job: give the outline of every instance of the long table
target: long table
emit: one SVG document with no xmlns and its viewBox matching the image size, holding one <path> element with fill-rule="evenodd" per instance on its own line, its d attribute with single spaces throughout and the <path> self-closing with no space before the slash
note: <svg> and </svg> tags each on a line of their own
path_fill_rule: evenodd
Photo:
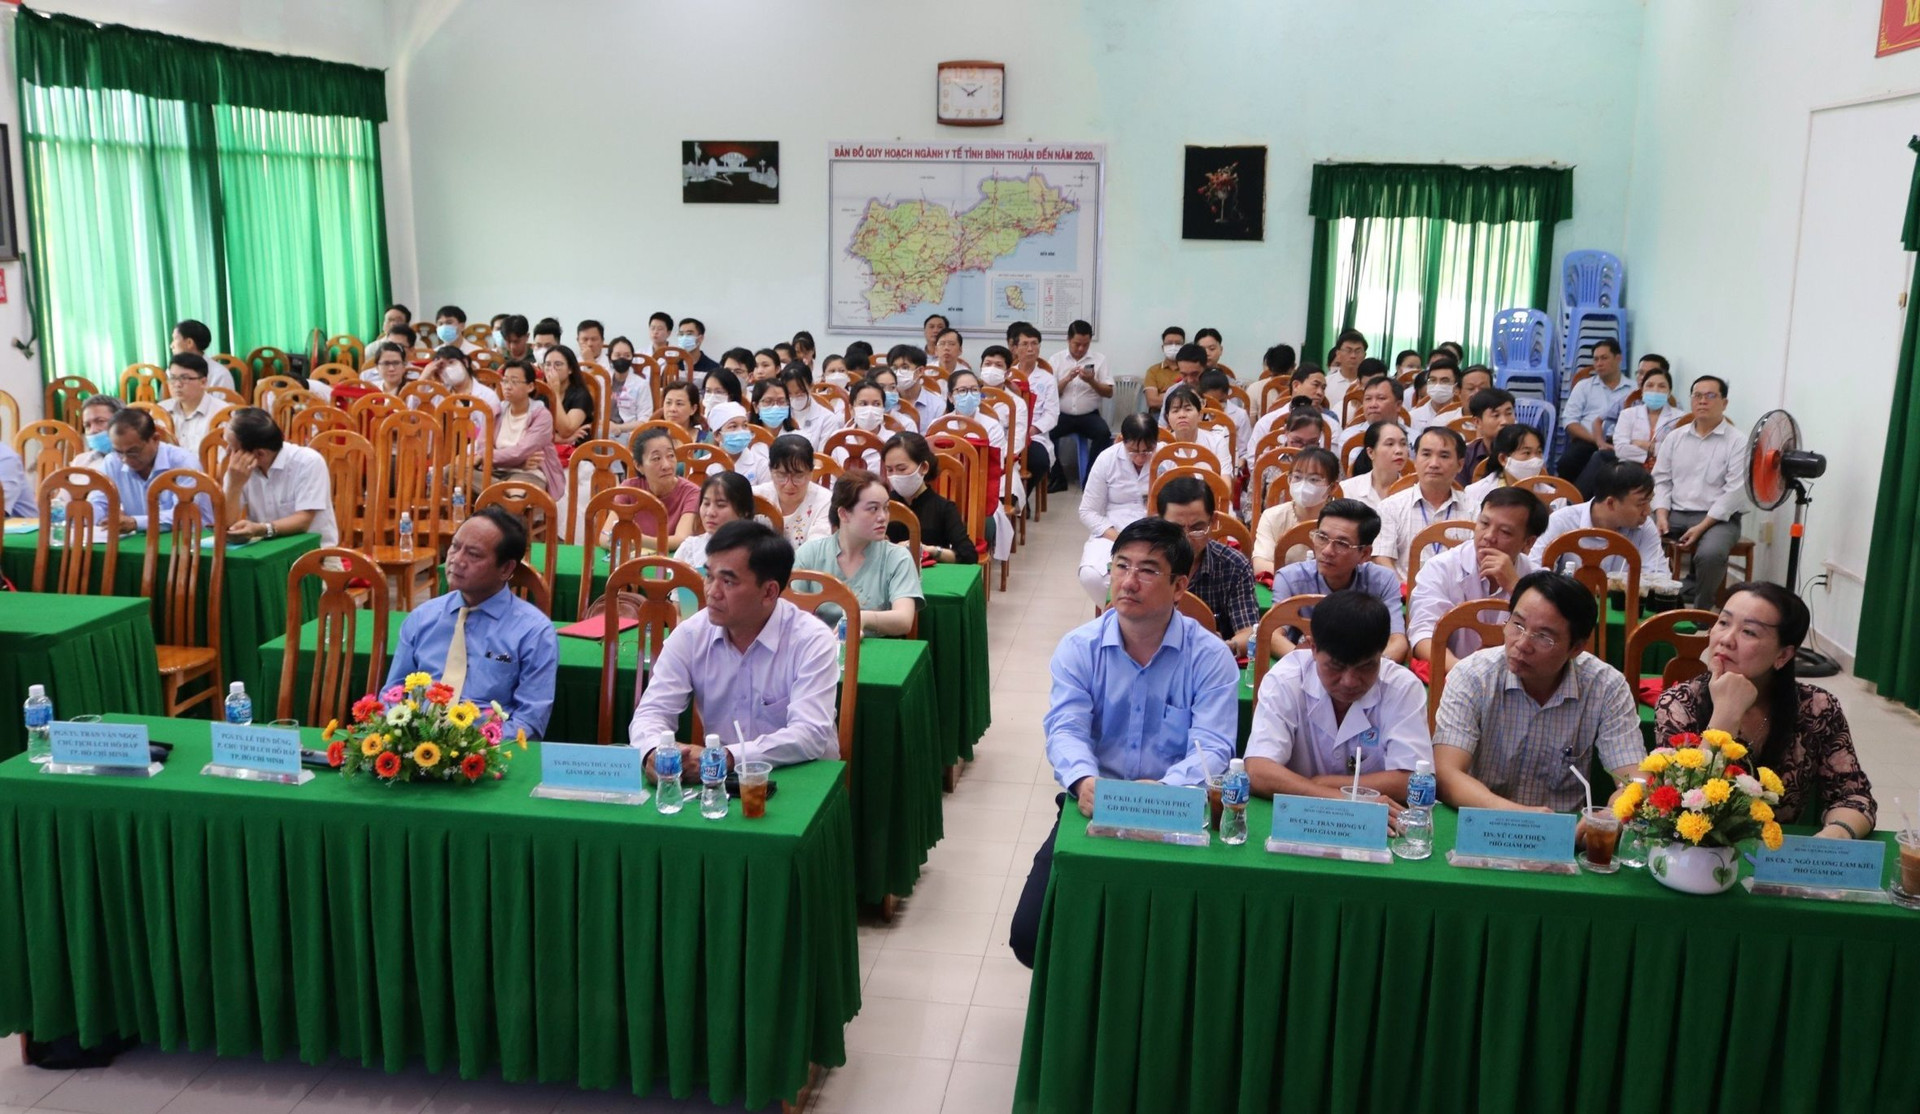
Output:
<svg viewBox="0 0 1920 1114">
<path fill-rule="evenodd" d="M 42 776 L 20 757 L 0 765 L 0 961 L 0 1029 L 95 1043 L 120 1033 L 163 1047 L 319 1063 L 337 1055 L 397 1073 L 414 1060 L 473 1079 L 496 1066 L 507 1081 L 545 1080 L 645 1094 L 658 1085 L 678 1098 L 704 1090 L 716 1103 L 755 1107 L 797 1095 L 812 1065 L 844 1064 L 843 1026 L 860 1008 L 847 794 L 837 761 L 782 768 L 764 820 L 703 821 L 696 806 L 666 817 L 654 809 L 529 798 L 539 774 L 539 744 L 517 758 L 507 779 L 471 786 L 387 785 L 326 771 L 298 788 L 199 776 L 210 754 L 206 722 L 114 716 L 177 746 L 164 772 L 152 780 Z"/>
<path fill-rule="evenodd" d="M 930 653 L 925 642 L 869 638 L 861 646 L 851 773 L 856 891 L 862 903 L 880 903 L 889 895 L 909 895 L 931 848 L 943 835 L 940 735 L 937 729 L 935 685 Z M 617 715 L 614 740 L 599 740 L 598 713 L 602 653 L 599 641 L 561 636 L 554 711 L 545 737 L 565 741 L 625 741 L 628 714 Z M 615 683 L 615 708 L 633 708 L 638 670 L 634 640 L 622 642 Z M 258 672 L 277 686 L 286 640 L 281 636 L 259 646 Z M 312 652 L 318 637 L 318 620 L 303 627 L 301 659 L 296 666 L 296 692 L 310 684 Z M 362 678 L 371 649 L 371 626 L 359 623 L 353 677 Z M 389 619 L 389 663 L 407 614 L 393 611 Z M 726 725 L 708 725 L 725 736 L 732 729 Z"/>
<path fill-rule="evenodd" d="M 225 681 L 243 681 L 256 701 L 273 692 L 277 677 L 263 677 L 253 673 L 258 645 L 285 630 L 288 598 L 288 574 L 298 557 L 320 547 L 319 535 L 308 533 L 255 541 L 227 549 L 221 620 L 222 673 Z M 146 539 L 141 533 L 119 538 L 114 584 L 105 589 L 98 582 L 104 571 L 98 551 L 95 558 L 93 589 L 112 596 L 142 597 L 142 576 Z M 31 586 L 38 533 L 8 534 L 0 542 L 0 569 L 20 587 Z M 172 534 L 162 534 L 159 549 L 163 569 L 172 552 Z M 309 617 L 316 613 L 319 585 L 311 584 L 304 613 Z M 211 553 L 202 557 L 202 584 L 210 573 Z M 164 599 L 154 600 L 156 619 L 164 618 Z M 205 607 L 204 586 L 197 607 Z M 94 547 L 103 553 L 106 542 Z"/>
<path fill-rule="evenodd" d="M 29 685 L 43 684 L 59 718 L 114 712 L 157 714 L 164 710 L 153 631 L 145 601 L 125 598 L 0 592 L 0 759 L 21 753 L 26 745 L 22 707 Z"/>
<path fill-rule="evenodd" d="M 1641 870 L 1564 877 L 1454 868 L 1443 857 L 1454 841 L 1455 813 L 1438 809 L 1433 858 L 1359 865 L 1266 853 L 1272 803 L 1252 801 L 1247 845 L 1188 848 L 1089 837 L 1077 809 L 1062 818 L 1041 926 L 1014 1109 L 1020 1111 L 1479 1110 L 1891 1111 L 1920 1109 L 1920 1033 L 1908 1016 L 1920 992 L 1920 912 L 1755 896 L 1739 888 L 1711 898 L 1671 893 Z"/>
</svg>

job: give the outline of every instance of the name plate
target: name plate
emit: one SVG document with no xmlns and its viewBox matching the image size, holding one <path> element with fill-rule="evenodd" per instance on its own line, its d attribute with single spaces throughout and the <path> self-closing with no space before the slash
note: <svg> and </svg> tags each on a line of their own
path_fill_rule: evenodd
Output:
<svg viewBox="0 0 1920 1114">
<path fill-rule="evenodd" d="M 217 721 L 211 725 L 212 763 L 217 766 L 238 770 L 251 770 L 280 775 L 296 776 L 303 772 L 301 765 L 301 738 L 298 731 L 251 725 L 236 725 Z"/>
<path fill-rule="evenodd" d="M 1089 834 L 1113 837 L 1205 845 L 1211 840 L 1207 828 L 1208 800 L 1206 789 L 1102 778 L 1096 781 L 1092 816 L 1087 829 Z"/>
<path fill-rule="evenodd" d="M 602 745 L 544 742 L 540 745 L 542 782 L 531 792 L 533 796 L 638 804 L 648 799 L 644 777 L 644 754 L 634 747 L 621 745 Z"/>
<path fill-rule="evenodd" d="M 1577 817 L 1570 814 L 1521 812 L 1498 809 L 1460 808 L 1454 855 L 1475 859 L 1499 859 L 1535 862 L 1573 862 Z"/>
<path fill-rule="evenodd" d="M 1267 849 L 1290 853 L 1302 845 L 1370 853 L 1359 857 L 1380 861 L 1387 860 L 1388 809 L 1385 804 L 1277 794 L 1273 800 L 1273 826 Z"/>
<path fill-rule="evenodd" d="M 110 767 L 146 770 L 152 762 L 147 728 L 143 725 L 110 724 L 97 722 L 81 723 L 55 721 L 50 725 L 51 765 L 71 767 Z"/>
<path fill-rule="evenodd" d="M 1754 886 L 1789 886 L 1805 888 L 1880 891 L 1884 872 L 1886 845 L 1878 840 L 1835 840 L 1793 835 L 1787 835 L 1780 849 L 1774 851 L 1758 848 L 1749 856 L 1754 865 Z"/>
</svg>

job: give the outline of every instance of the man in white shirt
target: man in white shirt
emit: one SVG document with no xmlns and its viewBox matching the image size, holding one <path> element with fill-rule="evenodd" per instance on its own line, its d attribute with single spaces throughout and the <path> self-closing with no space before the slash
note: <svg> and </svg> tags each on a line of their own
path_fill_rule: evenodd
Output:
<svg viewBox="0 0 1920 1114">
<path fill-rule="evenodd" d="M 1158 425 L 1150 414 L 1139 413 L 1128 415 L 1121 423 L 1121 441 L 1102 453 L 1092 464 L 1078 507 L 1078 515 L 1090 534 L 1084 546 L 1078 574 L 1081 585 L 1098 607 L 1107 604 L 1110 591 L 1109 567 L 1114 540 L 1125 526 L 1147 515 L 1147 497 L 1152 478 L 1149 463 L 1158 443 Z"/>
<path fill-rule="evenodd" d="M 1424 687 L 1408 669 L 1383 657 L 1389 636 L 1390 613 L 1385 604 L 1361 590 L 1333 592 L 1315 606 L 1310 621 L 1313 648 L 1294 650 L 1267 673 L 1258 692 L 1244 756 L 1252 790 L 1262 796 L 1286 795 L 1340 798 L 1340 786 L 1352 784 L 1357 751 L 1360 784 L 1393 799 L 1388 808 L 1396 814 L 1406 797 L 1408 776 L 1418 760 L 1433 761 Z"/>
<path fill-rule="evenodd" d="M 608 360 L 605 354 L 605 346 L 604 326 L 598 320 L 588 319 L 580 322 L 576 329 L 577 359 L 581 365 L 593 364 L 606 369 Z"/>
<path fill-rule="evenodd" d="M 207 390 L 210 377 L 208 362 L 201 356 L 191 353 L 180 353 L 172 357 L 167 374 L 169 397 L 159 403 L 172 420 L 174 444 L 185 450 L 196 459 L 201 444 L 209 429 L 214 413 L 228 405 Z"/>
<path fill-rule="evenodd" d="M 838 755 L 836 697 L 840 682 L 835 634 L 823 622 L 781 597 L 793 570 L 795 551 L 785 538 L 759 521 L 741 520 L 722 525 L 707 546 L 706 607 L 675 628 L 661 648 L 628 729 L 631 745 L 645 752 L 648 772 L 652 775 L 654 751 L 664 738 L 671 740 L 689 703 L 695 703 L 707 730 L 734 741 L 726 747 L 729 770 L 748 760 L 787 765 Z M 696 743 L 681 743 L 683 777 L 697 776 L 701 747 Z"/>
<path fill-rule="evenodd" d="M 944 396 L 925 388 L 922 373 L 926 363 L 926 353 L 918 347 L 903 344 L 894 346 L 888 353 L 888 363 L 894 372 L 897 382 L 896 386 L 902 413 L 911 405 L 917 433 L 925 434 L 934 421 L 946 413 L 948 406 Z"/>
<path fill-rule="evenodd" d="M 1028 450 L 1027 469 L 1035 478 L 1051 476 L 1052 434 L 1061 414 L 1058 382 L 1053 375 L 1039 373 L 1040 331 L 1029 323 L 1020 320 L 1008 328 L 1007 338 L 1014 357 L 1013 369 L 1026 377 L 1033 396 L 1032 437 Z M 1060 483 L 1049 483 L 1049 492 L 1065 491 L 1064 476 Z"/>
<path fill-rule="evenodd" d="M 1508 597 L 1521 579 L 1536 568 L 1526 551 L 1547 525 L 1548 513 L 1539 498 L 1525 488 L 1503 487 L 1492 490 L 1479 508 L 1472 541 L 1454 546 L 1439 555 L 1423 559 L 1409 599 L 1408 633 L 1416 660 L 1430 662 L 1436 653 L 1445 652 L 1449 669 L 1474 648 L 1472 635 L 1463 631 L 1446 648 L 1433 646 L 1433 634 L 1440 620 L 1454 607 L 1472 600 Z"/>
<path fill-rule="evenodd" d="M 1658 531 L 1650 521 L 1655 484 L 1652 475 L 1638 464 L 1622 462 L 1611 465 L 1599 471 L 1593 500 L 1552 511 L 1546 530 L 1536 542 L 1530 555 L 1535 565 L 1545 566 L 1547 549 L 1563 534 L 1582 529 L 1606 529 L 1624 536 L 1639 552 L 1642 579 L 1671 579 L 1671 569 Z M 1626 558 L 1611 555 L 1602 561 L 1602 568 L 1609 572 L 1626 572 Z"/>
<path fill-rule="evenodd" d="M 1620 405 L 1635 388 L 1635 382 L 1623 374 L 1621 348 L 1616 340 L 1603 338 L 1595 343 L 1592 353 L 1592 373 L 1573 386 L 1562 415 L 1563 424 L 1570 439 L 1559 463 L 1558 475 L 1569 480 L 1579 480 L 1596 453 L 1613 453 L 1612 434 Z"/>
<path fill-rule="evenodd" d="M 1712 375 L 1696 378 L 1691 390 L 1692 423 L 1673 430 L 1661 444 L 1654 471 L 1653 513 L 1660 535 L 1674 539 L 1681 551 L 1693 550 L 1691 574 L 1683 581 L 1682 596 L 1695 608 L 1716 609 L 1730 551 L 1740 536 L 1740 513 L 1744 507 L 1747 467 L 1746 438 L 1738 434 L 1724 416 L 1729 396 L 1725 381 Z"/>
<path fill-rule="evenodd" d="M 1416 433 L 1435 424 L 1443 424 L 1439 414 L 1452 406 L 1449 417 L 1458 417 L 1465 411 L 1457 405 L 1459 369 L 1456 361 L 1449 355 L 1442 353 L 1434 356 L 1426 372 L 1425 388 L 1426 400 L 1411 408 L 1409 428 Z"/>
<path fill-rule="evenodd" d="M 1348 329 L 1339 334 L 1325 373 L 1325 397 L 1337 407 L 1343 403 L 1347 393 L 1359 380 L 1359 364 L 1366 358 L 1368 343 L 1363 333 L 1355 329 Z"/>
<path fill-rule="evenodd" d="M 1111 431 L 1099 411 L 1100 403 L 1114 394 L 1113 380 L 1105 355 L 1091 351 L 1092 327 L 1086 320 L 1074 320 L 1068 328 L 1067 347 L 1055 353 L 1048 361 L 1054 370 L 1059 396 L 1059 415 L 1052 432 L 1055 461 L 1052 478 L 1054 483 L 1065 486 L 1068 478 L 1059 462 L 1061 439 L 1077 435 L 1086 438 L 1085 452 L 1089 461 L 1098 458 L 1112 442 Z"/>
<path fill-rule="evenodd" d="M 225 482 L 230 537 L 254 539 L 309 532 L 319 534 L 323 548 L 337 545 L 339 540 L 332 500 L 331 482 L 325 459 L 315 450 L 286 442 L 267 411 L 253 407 L 237 408 L 225 432 L 229 453 Z"/>
<path fill-rule="evenodd" d="M 453 345 L 469 355 L 479 347 L 464 336 L 464 330 L 467 324 L 467 315 L 459 306 L 447 305 L 440 308 L 436 316 L 435 327 L 435 348 Z"/>
<path fill-rule="evenodd" d="M 175 355 L 187 353 L 198 355 L 210 366 L 206 376 L 207 386 L 232 390 L 236 389 L 231 373 L 224 365 L 211 359 L 207 352 L 212 340 L 210 328 L 202 322 L 192 319 L 186 319 L 176 324 L 171 335 L 170 351 Z"/>
<path fill-rule="evenodd" d="M 1474 521 L 1478 506 L 1464 491 L 1456 491 L 1454 481 L 1464 449 L 1463 438 L 1448 427 L 1431 427 L 1417 436 L 1414 449 L 1413 472 L 1418 478 L 1417 485 L 1384 498 L 1379 509 L 1383 527 L 1375 545 L 1374 562 L 1393 568 L 1405 581 L 1413 539 L 1430 525 L 1444 521 Z"/>
</svg>

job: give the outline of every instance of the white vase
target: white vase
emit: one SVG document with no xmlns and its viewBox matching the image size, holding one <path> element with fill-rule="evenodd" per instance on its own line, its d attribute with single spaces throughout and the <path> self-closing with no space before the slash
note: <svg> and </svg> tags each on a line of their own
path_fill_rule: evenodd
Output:
<svg viewBox="0 0 1920 1114">
<path fill-rule="evenodd" d="M 1735 848 L 1715 846 L 1696 846 L 1683 842 L 1669 842 L 1652 845 L 1648 857 L 1648 869 L 1661 884 L 1680 892 L 1698 894 L 1715 894 L 1725 892 L 1735 884 L 1739 875 L 1737 852 Z"/>
</svg>

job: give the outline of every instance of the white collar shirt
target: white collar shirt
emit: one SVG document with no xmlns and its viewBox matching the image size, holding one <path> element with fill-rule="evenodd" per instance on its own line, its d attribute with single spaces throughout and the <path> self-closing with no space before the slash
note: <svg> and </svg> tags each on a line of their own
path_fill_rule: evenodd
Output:
<svg viewBox="0 0 1920 1114">
<path fill-rule="evenodd" d="M 1361 774 L 1413 770 L 1417 760 L 1433 761 L 1432 741 L 1426 723 L 1426 692 L 1411 670 L 1384 658 L 1374 686 L 1336 723 L 1332 700 L 1319 679 L 1312 650 L 1301 649 L 1288 654 L 1262 679 L 1244 755 L 1269 759 L 1306 778 L 1351 774 L 1353 751 L 1359 746 Z"/>
</svg>

